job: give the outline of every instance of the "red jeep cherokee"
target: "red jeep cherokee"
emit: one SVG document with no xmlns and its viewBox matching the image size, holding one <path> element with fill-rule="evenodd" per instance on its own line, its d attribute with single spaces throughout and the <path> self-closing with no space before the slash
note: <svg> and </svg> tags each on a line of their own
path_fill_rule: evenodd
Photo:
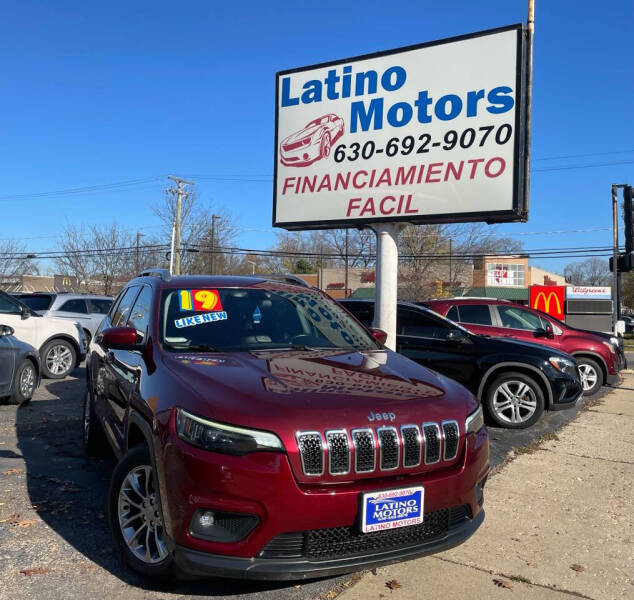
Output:
<svg viewBox="0 0 634 600">
<path fill-rule="evenodd" d="M 618 340 L 609 336 L 573 328 L 543 312 L 503 300 L 469 298 L 468 297 L 426 301 L 421 304 L 462 325 L 474 333 L 492 336 L 510 337 L 525 341 L 535 342 L 556 348 L 573 356 L 578 362 L 582 385 L 587 396 L 597 392 L 602 385 L 617 383 L 621 361 L 619 354 Z"/>
<path fill-rule="evenodd" d="M 155 270 L 127 283 L 90 346 L 84 412 L 84 440 L 87 452 L 99 452 L 109 443 L 119 460 L 112 477 L 108 503 L 109 521 L 125 562 L 148 577 L 176 573 L 267 579 L 290 579 L 322 576 L 398 561 L 445 550 L 466 540 L 483 523 L 483 488 L 489 469 L 488 438 L 477 399 L 462 386 L 382 347 L 378 329 L 371 333 L 321 291 L 284 282 L 247 277 L 171 277 Z"/>
</svg>

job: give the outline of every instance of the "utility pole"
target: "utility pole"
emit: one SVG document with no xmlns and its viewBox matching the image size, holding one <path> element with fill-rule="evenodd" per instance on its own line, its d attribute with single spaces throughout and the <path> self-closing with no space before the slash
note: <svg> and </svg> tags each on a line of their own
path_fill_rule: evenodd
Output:
<svg viewBox="0 0 634 600">
<path fill-rule="evenodd" d="M 183 195 L 185 195 L 182 188 L 183 184 L 190 185 L 194 185 L 194 183 L 172 175 L 168 175 L 168 179 L 173 181 L 177 184 L 177 188 L 176 192 L 177 196 L 177 201 L 175 225 L 175 238 L 174 275 L 181 275 L 181 258 L 180 254 L 181 248 L 181 212 Z"/>
<path fill-rule="evenodd" d="M 345 230 L 345 272 L 344 293 L 344 297 L 347 298 L 348 296 L 349 274 L 349 266 L 348 262 L 349 254 L 349 230 L 347 227 Z"/>
<path fill-rule="evenodd" d="M 453 289 L 452 276 L 452 238 L 450 238 L 449 241 L 449 290 L 451 295 L 453 295 L 454 294 L 450 291 Z"/>
<path fill-rule="evenodd" d="M 136 234 L 136 241 L 135 264 L 135 274 L 138 275 L 140 271 L 139 251 L 140 241 L 140 237 L 142 237 L 145 235 L 137 231 Z"/>
<path fill-rule="evenodd" d="M 218 215 L 212 214 L 211 240 L 211 263 L 210 274 L 215 274 L 215 224 L 216 220 L 222 218 Z"/>
</svg>

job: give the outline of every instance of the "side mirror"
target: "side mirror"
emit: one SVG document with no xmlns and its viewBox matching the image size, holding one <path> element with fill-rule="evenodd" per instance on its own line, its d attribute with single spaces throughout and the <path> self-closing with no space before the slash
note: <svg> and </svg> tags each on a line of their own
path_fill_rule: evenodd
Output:
<svg viewBox="0 0 634 600">
<path fill-rule="evenodd" d="M 30 311 L 26 308 L 25 307 L 21 307 L 20 310 L 21 319 L 23 320 L 28 319 L 31 315 Z"/>
<path fill-rule="evenodd" d="M 446 336 L 446 340 L 449 342 L 460 343 L 464 343 L 470 341 L 468 337 L 461 331 L 457 329 L 450 329 Z"/>
<path fill-rule="evenodd" d="M 11 327 L 7 325 L 0 325 L 0 337 L 10 336 L 14 334 L 14 329 Z"/>
<path fill-rule="evenodd" d="M 538 338 L 543 337 L 549 339 L 553 339 L 554 337 L 554 332 L 551 326 L 549 324 L 545 329 L 543 328 L 537 328 L 534 332 L 534 337 Z"/>
<path fill-rule="evenodd" d="M 369 330 L 373 338 L 381 344 L 385 344 L 386 340 L 387 340 L 388 334 L 384 331 L 378 328 L 371 327 Z"/>
<path fill-rule="evenodd" d="M 138 336 L 135 328 L 129 327 L 116 327 L 106 329 L 98 335 L 96 341 L 106 348 L 112 350 L 118 349 L 121 350 L 131 350 L 140 349 L 138 342 Z"/>
</svg>

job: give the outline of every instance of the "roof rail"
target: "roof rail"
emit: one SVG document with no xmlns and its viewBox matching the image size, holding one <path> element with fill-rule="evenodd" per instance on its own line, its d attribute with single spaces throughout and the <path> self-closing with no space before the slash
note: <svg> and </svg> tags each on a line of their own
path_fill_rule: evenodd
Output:
<svg viewBox="0 0 634 600">
<path fill-rule="evenodd" d="M 139 277 L 150 276 L 158 277 L 163 280 L 166 281 L 170 280 L 171 276 L 168 270 L 159 268 L 154 268 L 152 269 L 147 269 L 143 271 L 138 275 Z"/>
<path fill-rule="evenodd" d="M 302 286 L 303 287 L 313 287 L 300 277 L 296 275 L 290 274 L 283 274 L 263 274 L 262 277 L 283 282 Z"/>
</svg>

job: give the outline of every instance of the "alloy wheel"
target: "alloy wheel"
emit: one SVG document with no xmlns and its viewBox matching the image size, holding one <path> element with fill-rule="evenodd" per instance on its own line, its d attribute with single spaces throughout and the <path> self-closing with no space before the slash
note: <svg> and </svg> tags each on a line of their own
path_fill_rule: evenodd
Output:
<svg viewBox="0 0 634 600">
<path fill-rule="evenodd" d="M 492 406 L 498 418 L 505 422 L 516 424 L 528 421 L 534 414 L 537 409 L 537 398 L 535 392 L 528 384 L 523 381 L 515 380 L 510 380 L 501 384 L 494 392 Z"/>
<path fill-rule="evenodd" d="M 130 471 L 121 484 L 118 499 L 118 521 L 123 538 L 133 555 L 146 564 L 156 564 L 168 557 L 168 550 L 163 540 L 163 521 L 154 483 L 153 471 L 150 465 L 142 465 L 134 468 Z"/>
<path fill-rule="evenodd" d="M 27 365 L 23 370 L 20 376 L 19 384 L 19 388 L 21 396 L 26 399 L 30 399 L 33 393 L 35 385 L 35 370 L 33 366 Z"/>
<path fill-rule="evenodd" d="M 596 384 L 598 379 L 598 374 L 593 366 L 589 364 L 585 363 L 578 366 L 579 370 L 581 382 L 584 392 L 586 392 L 593 388 Z"/>
<path fill-rule="evenodd" d="M 51 347 L 46 357 L 46 365 L 49 372 L 55 375 L 60 375 L 70 370 L 72 363 L 72 354 L 68 347 L 62 344 L 57 344 Z"/>
</svg>

